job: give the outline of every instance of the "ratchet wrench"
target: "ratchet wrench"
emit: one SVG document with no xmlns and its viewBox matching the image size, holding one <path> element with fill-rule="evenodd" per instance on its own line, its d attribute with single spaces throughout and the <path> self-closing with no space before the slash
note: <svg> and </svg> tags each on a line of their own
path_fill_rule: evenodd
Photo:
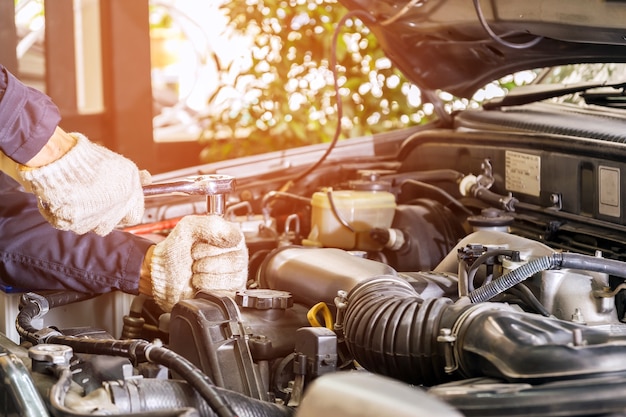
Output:
<svg viewBox="0 0 626 417">
<path fill-rule="evenodd" d="M 204 175 L 191 176 L 174 182 L 153 184 L 144 186 L 143 189 L 144 196 L 150 196 L 170 194 L 202 195 L 206 196 L 207 206 L 207 214 L 218 215 L 223 216 L 225 211 L 225 195 L 235 190 L 235 178 L 229 175 L 209 174 Z"/>
</svg>

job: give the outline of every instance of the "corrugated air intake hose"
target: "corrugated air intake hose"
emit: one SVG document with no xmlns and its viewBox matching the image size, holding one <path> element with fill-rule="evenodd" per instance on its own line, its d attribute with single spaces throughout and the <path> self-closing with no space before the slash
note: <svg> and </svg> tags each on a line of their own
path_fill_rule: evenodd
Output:
<svg viewBox="0 0 626 417">
<path fill-rule="evenodd" d="M 437 340 L 442 315 L 451 304 L 451 300 L 444 298 L 423 300 L 405 280 L 395 276 L 385 275 L 365 281 L 355 286 L 349 294 L 344 323 L 346 344 L 357 362 L 369 371 L 388 376 L 410 383 L 430 385 L 451 379 L 445 372 L 445 360 L 442 346 Z"/>
<path fill-rule="evenodd" d="M 606 330 L 517 310 L 507 304 L 490 302 L 473 304 L 466 299 L 453 304 L 448 298 L 422 299 L 409 283 L 400 277 L 384 275 L 361 282 L 348 294 L 343 324 L 346 346 L 357 362 L 368 371 L 388 376 L 411 384 L 431 386 L 458 379 L 488 376 L 511 381 L 548 381 L 626 372 L 624 335 L 610 334 Z M 607 260 L 595 261 L 589 257 L 568 256 L 564 264 L 589 269 L 623 273 L 616 262 Z"/>
</svg>

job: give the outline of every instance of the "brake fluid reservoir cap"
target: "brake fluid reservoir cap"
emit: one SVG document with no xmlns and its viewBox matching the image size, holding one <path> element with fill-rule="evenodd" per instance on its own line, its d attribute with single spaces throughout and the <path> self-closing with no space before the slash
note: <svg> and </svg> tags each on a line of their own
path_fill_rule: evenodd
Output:
<svg viewBox="0 0 626 417">
<path fill-rule="evenodd" d="M 375 181 L 363 180 L 353 180 L 349 181 L 349 185 L 350 189 L 354 190 L 363 191 L 387 191 L 387 192 L 391 190 L 391 183 L 388 181 L 379 180 Z"/>
<path fill-rule="evenodd" d="M 349 188 L 353 190 L 364 191 L 391 191 L 391 182 L 381 179 L 382 175 L 394 173 L 393 171 L 383 170 L 358 170 L 359 178 L 360 179 L 348 181 Z"/>
<path fill-rule="evenodd" d="M 245 290 L 237 291 L 235 299 L 237 304 L 241 307 L 252 308 L 260 310 L 276 309 L 280 309 L 284 310 L 293 306 L 293 298 L 290 292 L 284 291 L 268 289 L 249 289 Z"/>
</svg>

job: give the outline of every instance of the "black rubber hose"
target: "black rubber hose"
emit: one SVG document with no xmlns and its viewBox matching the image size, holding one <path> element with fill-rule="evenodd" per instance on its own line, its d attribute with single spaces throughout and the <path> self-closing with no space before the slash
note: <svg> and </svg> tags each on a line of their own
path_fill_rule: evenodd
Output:
<svg viewBox="0 0 626 417">
<path fill-rule="evenodd" d="M 506 249 L 494 249 L 488 251 L 476 258 L 472 264 L 467 270 L 467 286 L 471 292 L 474 288 L 474 282 L 476 274 L 479 268 L 485 263 L 489 260 L 498 256 L 504 255 L 505 256 L 511 257 L 514 251 Z M 489 283 L 485 282 L 484 284 Z"/>
<path fill-rule="evenodd" d="M 352 289 L 348 296 L 348 304 L 345 315 L 345 338 L 348 349 L 358 363 L 369 371 L 388 376 L 413 384 L 433 385 L 449 379 L 445 371 L 445 357 L 437 338 L 443 313 L 451 303 L 450 299 L 438 298 L 423 301 L 409 283 L 398 277 L 386 275 L 362 282 Z"/>
<path fill-rule="evenodd" d="M 174 406 L 180 402 L 175 399 L 160 398 L 157 403 L 145 404 L 132 403 L 132 410 L 128 413 L 121 413 L 128 410 L 128 401 L 122 405 L 117 398 L 112 400 L 118 408 L 114 414 L 121 417 L 144 416 L 149 415 L 136 409 L 150 407 L 149 417 L 215 417 L 215 413 L 210 409 L 208 413 L 200 414 L 197 408 Z M 48 390 L 48 396 L 54 417 L 82 417 L 93 414 L 83 410 L 75 411 L 76 407 L 68 408 L 66 405 L 66 397 L 73 382 L 73 372 L 69 366 L 61 366 L 55 365 L 50 368 L 57 378 L 57 382 Z M 203 403 L 203 410 L 208 408 L 207 403 Z M 71 403 L 78 405 L 75 398 Z M 133 399 L 138 399 L 136 394 Z"/>
<path fill-rule="evenodd" d="M 97 296 L 97 294 L 91 294 L 87 293 L 63 291 L 64 292 L 56 292 L 43 295 L 48 302 L 50 308 L 58 307 L 86 300 L 93 298 Z"/>
<path fill-rule="evenodd" d="M 593 272 L 606 273 L 606 274 L 626 278 L 626 263 L 622 261 L 593 256 L 574 253 L 563 253 L 560 267 L 563 268 L 579 269 Z"/>
<path fill-rule="evenodd" d="M 467 215 L 473 215 L 474 213 L 463 205 L 460 201 L 446 191 L 439 187 L 429 184 L 425 182 L 419 181 L 412 179 L 408 179 L 402 182 L 401 186 L 405 185 L 409 185 L 415 187 L 428 191 L 440 197 L 442 204 L 445 206 L 451 205 L 452 207 L 457 209 L 461 212 Z"/>
<path fill-rule="evenodd" d="M 77 302 L 83 301 L 94 297 L 94 294 L 89 294 L 77 292 L 57 292 L 44 295 L 32 292 L 22 294 L 20 301 L 20 311 L 16 319 L 16 328 L 21 337 L 33 343 L 38 343 L 39 337 L 35 336 L 39 330 L 32 326 L 32 320 L 46 313 L 49 309 L 66 305 Z"/>
<path fill-rule="evenodd" d="M 41 310 L 36 304 L 32 303 L 26 303 L 21 306 L 21 308 L 16 318 L 16 328 L 19 335 L 24 339 L 33 343 L 37 343 L 38 339 L 35 335 L 38 330 L 32 326 L 32 320 L 40 314 Z"/>
<path fill-rule="evenodd" d="M 279 198 L 289 199 L 297 202 L 305 204 L 310 205 L 311 201 L 310 198 L 303 197 L 299 195 L 291 193 L 286 192 L 274 191 L 270 191 L 263 196 L 262 203 L 262 208 L 265 209 L 272 200 Z"/>
<path fill-rule="evenodd" d="M 23 306 L 16 320 L 17 331 L 23 339 L 36 344 L 44 342 L 62 344 L 72 347 L 74 352 L 117 356 L 130 358 L 134 362 L 143 362 L 147 360 L 163 365 L 173 370 L 194 387 L 220 417 L 235 417 L 235 414 L 231 408 L 217 392 L 213 383 L 208 376 L 185 358 L 167 349 L 142 340 L 132 340 L 80 339 L 73 337 L 61 335 L 57 330 L 49 332 L 38 330 L 32 326 L 31 322 L 34 317 L 39 317 L 41 305 L 47 299 L 46 296 L 34 298 L 23 297 Z M 52 300 L 53 305 L 56 300 Z"/>
<path fill-rule="evenodd" d="M 555 269 L 568 268 L 603 273 L 620 277 L 626 279 L 626 262 L 582 254 L 570 253 L 560 253 L 556 252 L 550 255 L 534 259 L 514 270 L 471 292 L 468 296 L 472 303 L 484 302 L 503 292 L 539 272 L 550 269 Z"/>
<path fill-rule="evenodd" d="M 458 171 L 450 169 L 438 169 L 440 170 L 419 171 L 415 172 L 411 172 L 403 174 L 405 176 L 410 175 L 410 178 L 419 181 L 430 183 L 432 182 L 443 181 L 454 183 L 456 183 L 461 180 L 464 176 L 464 174 Z"/>
<path fill-rule="evenodd" d="M 481 187 L 476 190 L 474 194 L 476 198 L 491 205 L 495 207 L 499 207 L 509 212 L 514 212 L 518 201 L 515 197 L 500 195 L 495 193 L 485 188 Z"/>
<path fill-rule="evenodd" d="M 532 291 L 525 285 L 522 283 L 520 283 L 515 285 L 515 286 L 508 290 L 513 295 L 518 297 L 530 307 L 534 309 L 536 313 L 543 315 L 545 317 L 550 317 L 551 314 L 545 307 L 536 297 Z"/>
<path fill-rule="evenodd" d="M 172 380 L 138 379 L 122 383 L 114 382 L 107 385 L 113 401 L 119 408 L 125 404 L 141 404 L 143 409 L 134 411 L 151 412 L 166 409 L 177 409 L 191 407 L 197 409 L 201 417 L 215 417 L 216 415 L 213 411 L 191 386 L 184 381 Z M 260 417 L 290 417 L 295 412 L 292 408 L 248 397 L 240 393 L 216 387 L 218 393 L 231 404 L 234 412 L 241 417 L 249 416 Z M 120 408 L 120 412 L 128 412 L 132 411 Z"/>
<path fill-rule="evenodd" d="M 46 342 L 67 345 L 73 348 L 75 352 L 126 357 L 136 362 L 148 361 L 165 366 L 179 375 L 193 387 L 207 402 L 219 417 L 235 417 L 236 415 L 231 407 L 217 391 L 213 383 L 207 375 L 185 358 L 166 348 L 161 347 L 142 340 L 128 340 L 120 341 L 116 340 L 78 339 L 66 336 L 51 336 Z"/>
<path fill-rule="evenodd" d="M 469 299 L 473 303 L 485 302 L 537 273 L 554 267 L 557 263 L 553 256 L 549 255 L 532 260 L 525 264 L 476 289 L 468 294 Z"/>
</svg>

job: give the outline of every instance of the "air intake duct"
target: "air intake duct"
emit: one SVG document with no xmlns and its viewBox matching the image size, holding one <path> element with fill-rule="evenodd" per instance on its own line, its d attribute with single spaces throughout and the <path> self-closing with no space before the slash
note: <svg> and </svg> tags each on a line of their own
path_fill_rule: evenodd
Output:
<svg viewBox="0 0 626 417">
<path fill-rule="evenodd" d="M 385 275 L 365 281 L 354 287 L 348 297 L 348 305 L 345 316 L 345 338 L 350 351 L 358 363 L 371 372 L 388 376 L 410 383 L 430 385 L 451 379 L 445 372 L 445 359 L 441 345 L 437 340 L 442 314 L 452 302 L 446 298 L 422 299 L 408 282 L 395 276 Z"/>
<path fill-rule="evenodd" d="M 398 276 L 384 275 L 360 282 L 349 292 L 343 325 L 346 345 L 356 361 L 367 370 L 412 384 L 430 386 L 458 379 L 486 376 L 512 382 L 516 381 L 533 383 L 620 373 L 626 372 L 626 336 L 571 322 L 519 311 L 506 304 L 489 302 L 472 305 L 468 300 L 455 303 L 446 298 L 422 299 L 407 281 Z"/>
</svg>

